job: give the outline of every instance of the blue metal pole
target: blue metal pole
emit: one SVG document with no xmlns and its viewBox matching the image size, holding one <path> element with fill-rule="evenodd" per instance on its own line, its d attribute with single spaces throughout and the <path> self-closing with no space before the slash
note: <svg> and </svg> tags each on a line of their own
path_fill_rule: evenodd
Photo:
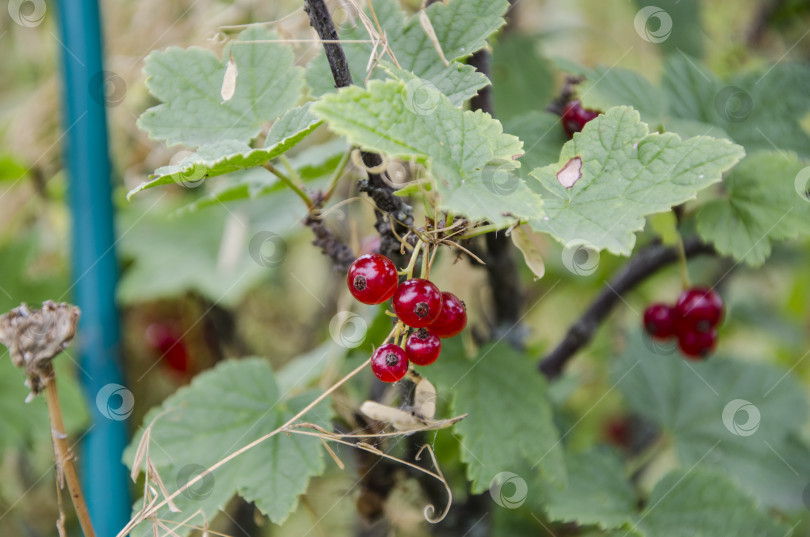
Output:
<svg viewBox="0 0 810 537">
<path fill-rule="evenodd" d="M 103 69 L 101 29 L 98 0 L 72 0 L 59 3 L 59 22 L 62 40 L 63 92 L 66 166 L 69 180 L 69 201 L 72 217 L 72 284 L 73 300 L 82 310 L 78 342 L 83 387 L 92 416 L 92 426 L 82 443 L 79 456 L 83 488 L 98 537 L 113 537 L 130 519 L 129 481 L 121 457 L 127 441 L 126 418 L 131 410 L 131 395 L 121 384 L 119 319 L 115 299 L 118 268 L 114 247 L 115 237 L 113 215 L 110 159 L 108 149 L 104 88 L 108 75 Z M 108 400 L 116 394 L 122 398 L 117 402 Z M 104 401 L 97 401 L 99 393 L 106 394 Z"/>
</svg>

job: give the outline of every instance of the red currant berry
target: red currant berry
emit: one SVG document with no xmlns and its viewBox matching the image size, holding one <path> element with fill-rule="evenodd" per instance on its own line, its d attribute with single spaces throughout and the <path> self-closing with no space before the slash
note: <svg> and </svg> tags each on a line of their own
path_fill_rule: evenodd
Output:
<svg viewBox="0 0 810 537">
<path fill-rule="evenodd" d="M 448 292 L 442 292 L 442 310 L 437 320 L 429 326 L 431 332 L 441 338 L 449 338 L 457 335 L 466 327 L 467 320 L 466 305 L 455 295 Z"/>
<path fill-rule="evenodd" d="M 374 351 L 371 361 L 371 367 L 375 376 L 382 381 L 390 383 L 398 381 L 403 378 L 408 369 L 408 361 L 405 351 L 397 345 L 393 344 L 385 344 Z"/>
<path fill-rule="evenodd" d="M 405 350 L 409 360 L 416 365 L 425 366 L 432 364 L 439 356 L 441 348 L 441 339 L 424 328 L 421 328 L 410 334 L 406 341 Z"/>
<path fill-rule="evenodd" d="M 678 333 L 678 344 L 682 353 L 689 358 L 694 359 L 701 359 L 705 358 L 714 350 L 717 340 L 717 333 L 716 329 L 712 328 L 707 331 L 690 330 Z"/>
<path fill-rule="evenodd" d="M 655 339 L 666 339 L 677 334 L 676 324 L 677 318 L 676 310 L 668 305 L 661 303 L 654 303 L 647 307 L 644 313 L 643 321 L 645 329 L 649 335 Z"/>
<path fill-rule="evenodd" d="M 359 301 L 365 304 L 379 304 L 389 299 L 395 292 L 398 282 L 397 270 L 393 262 L 385 256 L 376 253 L 361 256 L 354 261 L 348 270 L 347 283 L 351 294 Z"/>
<path fill-rule="evenodd" d="M 160 354 L 160 358 L 163 363 L 171 369 L 179 373 L 188 373 L 190 368 L 186 346 L 182 338 L 182 334 L 168 325 L 163 323 L 153 323 L 147 327 L 145 336 L 146 342 L 152 349 Z"/>
<path fill-rule="evenodd" d="M 678 332 L 700 331 L 705 332 L 718 325 L 723 315 L 723 302 L 719 295 L 711 289 L 704 287 L 696 287 L 683 291 L 677 300 L 675 307 L 678 318 Z"/>
<path fill-rule="evenodd" d="M 574 133 L 582 131 L 585 124 L 598 116 L 599 112 L 588 109 L 584 109 L 581 105 L 580 101 L 576 100 L 568 103 L 565 107 L 561 116 L 563 128 L 569 137 L 573 137 Z"/>
<path fill-rule="evenodd" d="M 397 288 L 393 298 L 393 308 L 398 318 L 408 326 L 415 328 L 427 327 L 439 317 L 442 309 L 442 294 L 434 284 L 427 280 L 419 278 L 414 278 L 404 282 Z"/>
</svg>

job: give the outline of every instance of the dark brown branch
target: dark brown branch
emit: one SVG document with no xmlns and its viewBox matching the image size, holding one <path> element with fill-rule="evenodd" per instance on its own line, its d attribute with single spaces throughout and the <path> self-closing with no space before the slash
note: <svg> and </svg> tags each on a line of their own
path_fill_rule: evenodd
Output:
<svg viewBox="0 0 810 537">
<path fill-rule="evenodd" d="M 368 173 L 368 180 L 360 183 L 360 191 L 368 193 L 382 213 L 377 213 L 376 228 L 381 238 L 379 251 L 397 262 L 401 261 L 399 252 L 401 244 L 394 231 L 401 236 L 405 235 L 413 222 L 412 209 L 403 199 L 394 195 L 394 189 L 377 173 Z M 310 23 L 322 41 L 328 62 L 337 88 L 351 86 L 353 81 L 347 60 L 341 45 L 337 42 L 338 38 L 332 19 L 324 0 L 305 0 L 305 10 L 309 16 Z M 362 160 L 367 169 L 377 169 L 383 162 L 380 156 L 374 153 L 362 152 Z M 392 231 L 391 217 L 394 218 Z"/>
<path fill-rule="evenodd" d="M 565 364 L 583 347 L 591 340 L 597 329 L 624 295 L 659 270 L 678 261 L 677 248 L 656 244 L 644 248 L 628 261 L 616 276 L 604 288 L 586 311 L 569 329 L 562 342 L 540 362 L 539 368 L 549 378 L 554 378 L 560 375 Z M 705 244 L 696 236 L 684 241 L 684 248 L 687 258 L 702 255 L 716 253 L 712 246 Z"/>
<path fill-rule="evenodd" d="M 502 233 L 492 233 L 484 236 L 487 250 L 484 258 L 493 301 L 495 326 L 491 337 L 496 338 L 507 335 L 508 342 L 517 348 L 523 348 L 526 331 L 515 325 L 520 324 L 520 317 L 524 303 L 518 267 L 516 262 L 511 240 Z M 471 108 L 481 110 L 494 116 L 493 94 L 490 86 L 483 88 L 470 101 Z M 478 71 L 490 77 L 490 67 L 491 55 L 488 50 L 482 49 L 471 56 L 469 64 L 475 66 Z"/>
<path fill-rule="evenodd" d="M 333 75 L 336 89 L 352 85 L 353 81 L 347 60 L 342 47 L 338 42 L 338 35 L 332 19 L 324 0 L 305 0 L 304 10 L 308 13 L 311 26 L 315 29 L 320 39 L 324 41 L 323 46 Z"/>
</svg>

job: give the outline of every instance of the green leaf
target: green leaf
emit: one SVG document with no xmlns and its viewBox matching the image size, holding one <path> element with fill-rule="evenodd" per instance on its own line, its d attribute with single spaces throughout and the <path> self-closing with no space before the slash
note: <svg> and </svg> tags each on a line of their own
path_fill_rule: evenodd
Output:
<svg viewBox="0 0 810 537">
<path fill-rule="evenodd" d="M 810 158 L 810 136 L 800 122 L 810 111 L 810 68 L 807 64 L 793 63 L 779 63 L 757 72 L 740 75 L 730 79 L 727 86 L 720 90 L 715 97 L 715 108 L 727 121 L 724 127 L 733 138 L 751 151 L 755 149 L 771 150 L 775 147 L 787 151 L 793 151 L 806 158 Z"/>
<path fill-rule="evenodd" d="M 724 180 L 726 197 L 708 202 L 697 213 L 698 232 L 703 239 L 714 244 L 718 251 L 753 266 L 760 266 L 771 255 L 771 241 L 788 239 L 810 233 L 810 201 L 806 192 L 806 184 L 796 185 L 797 177 L 801 179 L 800 171 L 806 167 L 795 155 L 781 152 L 759 152 L 745 158 Z M 810 182 L 810 173 L 807 178 L 804 183 Z"/>
<path fill-rule="evenodd" d="M 802 508 L 802 494 L 810 468 L 810 450 L 793 438 L 807 420 L 807 402 L 799 385 L 794 377 L 775 367 L 759 363 L 743 363 L 720 356 L 713 356 L 705 362 L 689 362 L 676 355 L 661 355 L 675 352 L 674 346 L 645 345 L 643 336 L 635 331 L 629 338 L 625 352 L 617 359 L 614 376 L 628 406 L 659 425 L 673 438 L 678 458 L 685 469 L 699 463 L 722 470 L 765 505 L 789 510 Z"/>
<path fill-rule="evenodd" d="M 531 175 L 539 181 L 536 190 L 544 190 L 551 195 L 543 197 L 547 218 L 531 220 L 533 229 L 549 233 L 562 242 L 584 241 L 599 250 L 606 249 L 619 255 L 630 255 L 635 242 L 635 232 L 643 229 L 645 215 L 666 211 L 673 206 L 694 198 L 698 191 L 721 179 L 721 174 L 742 158 L 744 150 L 728 141 L 701 136 L 683 140 L 675 133 L 650 134 L 646 124 L 641 123 L 638 112 L 628 107 L 614 107 L 590 122 L 564 146 L 558 163 L 534 170 Z M 557 178 L 568 162 L 575 163 L 578 157 L 581 161 L 581 177 L 568 189 Z"/>
<path fill-rule="evenodd" d="M 265 360 L 257 358 L 226 361 L 194 378 L 191 385 L 181 388 L 158 407 L 148 411 L 143 424 L 152 424 L 149 455 L 171 494 L 193 477 L 231 453 L 276 429 L 316 397 L 313 390 L 289 399 L 279 390 L 272 370 Z M 161 510 L 159 516 L 182 520 L 200 508 L 209 521 L 236 494 L 253 503 L 276 524 L 282 523 L 298 504 L 298 496 L 306 491 L 310 478 L 321 474 L 326 466 L 319 439 L 296 435 L 278 434 L 242 454 L 190 489 L 189 493 L 178 495 L 176 504 L 184 513 L 169 513 L 168 509 Z M 327 403 L 322 403 L 306 415 L 306 421 L 328 426 L 331 411 Z M 143 433 L 142 427 L 124 454 L 125 461 L 131 466 L 137 445 Z"/>
<path fill-rule="evenodd" d="M 532 170 L 539 167 L 548 165 L 557 161 L 563 146 L 568 139 L 561 126 L 559 116 L 545 111 L 529 111 L 519 116 L 504 121 L 504 131 L 517 137 L 523 142 L 525 153 L 520 158 L 521 166 L 520 171 L 522 176 L 527 177 Z"/>
<path fill-rule="evenodd" d="M 263 168 L 257 167 L 233 172 L 221 178 L 222 183 L 211 191 L 177 210 L 173 215 L 179 215 L 222 204 L 253 200 L 265 196 L 281 197 L 280 205 L 302 206 L 299 198 L 271 173 Z M 290 159 L 290 164 L 304 183 L 320 179 L 334 171 L 349 147 L 344 141 L 336 138 L 325 143 L 309 147 Z"/>
<path fill-rule="evenodd" d="M 388 40 L 388 44 L 400 67 L 428 81 L 457 106 L 476 94 L 477 90 L 489 83 L 486 77 L 470 66 L 455 61 L 470 55 L 484 46 L 486 38 L 504 24 L 503 16 L 509 4 L 504 0 L 453 0 L 447 4 L 439 2 L 428 7 L 426 11 L 443 53 L 451 65 L 445 66 L 432 42 L 419 21 L 419 16 L 407 18 L 395 0 L 375 0 L 373 4 L 375 13 Z M 343 43 L 355 84 L 362 85 L 368 76 L 366 70 L 373 48 L 372 43 Z M 307 70 L 307 81 L 315 96 L 335 91 L 333 80 L 325 57 L 322 53 L 310 63 Z M 356 21 L 353 26 L 339 32 L 341 38 L 347 40 L 366 40 L 371 39 L 363 26 Z M 371 78 L 380 78 L 382 73 L 375 70 Z"/>
<path fill-rule="evenodd" d="M 547 385 L 531 360 L 505 343 L 495 343 L 481 348 L 476 356 L 468 360 L 459 349 L 446 345 L 440 360 L 430 367 L 429 378 L 437 383 L 439 395 L 452 395 L 452 415 L 466 413 L 470 415 L 453 427 L 461 439 L 461 459 L 467 466 L 467 477 L 472 483 L 472 491 L 477 494 L 488 489 L 496 475 L 502 472 L 516 471 L 528 465 L 538 465 L 546 477 L 555 484 L 564 483 L 566 478 L 561 442 L 553 420 Z"/>
<path fill-rule="evenodd" d="M 542 109 L 551 98 L 553 90 L 553 73 L 547 61 L 537 53 L 537 40 L 521 34 L 512 34 L 498 40 L 492 54 L 491 66 L 493 85 L 492 89 L 495 115 L 504 122 L 509 119 L 523 117 L 527 112 Z"/>
<path fill-rule="evenodd" d="M 788 529 L 778 524 L 757 508 L 756 502 L 736 486 L 724 472 L 699 466 L 688 470 L 670 473 L 657 484 L 640 519 L 640 525 L 647 535 L 657 537 L 714 537 L 722 535 L 741 537 L 786 537 Z"/>
<path fill-rule="evenodd" d="M 663 121 L 666 109 L 666 99 L 660 90 L 636 71 L 620 68 L 597 67 L 586 71 L 586 78 L 579 89 L 580 99 L 584 107 L 605 112 L 612 107 L 624 105 L 634 107 L 641 115 L 641 120 L 656 127 Z"/>
<path fill-rule="evenodd" d="M 673 117 L 697 121 L 709 124 L 725 124 L 717 113 L 714 104 L 715 96 L 722 86 L 721 82 L 715 74 L 710 71 L 698 61 L 682 54 L 676 54 L 668 57 L 665 61 L 661 85 L 668 102 L 669 112 Z"/>
<path fill-rule="evenodd" d="M 367 89 L 356 87 L 344 88 L 339 93 L 326 96 L 313 106 L 313 112 L 326 119 L 331 129 L 366 149 L 405 159 L 414 158 L 426 165 L 435 182 L 440 208 L 464 215 L 474 220 L 487 219 L 499 225 L 506 225 L 518 217 L 534 217 L 541 214 L 541 201 L 513 171 L 520 165 L 514 159 L 522 153 L 522 144 L 516 137 L 503 133 L 500 123 L 481 111 L 464 111 L 452 105 L 446 96 L 420 85 L 420 80 L 415 78 L 406 84 L 398 81 L 371 81 Z M 426 100 L 415 102 L 418 91 L 427 91 Z"/>
<path fill-rule="evenodd" d="M 245 143 L 260 133 L 263 124 L 282 115 L 299 100 L 303 83 L 303 69 L 294 65 L 293 51 L 289 46 L 278 43 L 256 43 L 240 44 L 239 41 L 277 40 L 276 34 L 255 26 L 244 31 L 230 49 L 240 74 L 237 78 L 235 95 L 228 102 L 222 102 L 221 91 L 226 62 L 219 59 L 209 51 L 195 47 L 184 49 L 172 47 L 164 51 L 155 51 L 147 55 L 145 69 L 148 90 L 164 103 L 145 111 L 137 123 L 153 138 L 166 141 L 169 146 L 180 143 L 190 146 L 218 143 L 223 140 L 237 140 Z"/>
<path fill-rule="evenodd" d="M 568 478 L 567 484 L 562 489 L 552 484 L 544 483 L 542 487 L 542 501 L 547 514 L 552 520 L 564 522 L 574 522 L 581 525 L 595 525 L 603 529 L 627 527 L 634 516 L 637 502 L 636 494 L 627 478 L 621 461 L 614 452 L 604 449 L 592 449 L 581 453 L 566 453 L 565 462 Z"/>
<path fill-rule="evenodd" d="M 669 57 L 665 64 L 662 88 L 668 97 L 670 114 L 675 117 L 712 124 L 724 130 L 735 141 L 745 146 L 748 151 L 780 149 L 795 152 L 804 157 L 810 157 L 810 136 L 799 122 L 810 110 L 810 99 L 806 98 L 810 90 L 810 68 L 805 64 L 781 63 L 766 67 L 761 70 L 736 76 L 724 81 L 719 79 L 697 60 L 680 54 Z"/>
<path fill-rule="evenodd" d="M 239 301 L 247 291 L 268 275 L 270 267 L 276 265 L 275 260 L 266 267 L 251 256 L 250 241 L 258 231 L 225 211 L 210 211 L 193 213 L 170 219 L 165 213 L 144 204 L 132 204 L 121 216 L 118 223 L 122 230 L 119 246 L 123 257 L 131 261 L 122 275 L 117 292 L 118 298 L 125 305 L 163 298 L 180 296 L 189 291 L 197 292 L 217 303 L 232 305 Z M 228 259 L 220 259 L 223 241 L 230 245 Z M 279 208 L 279 212 L 288 211 L 304 206 L 300 204 Z M 225 220 L 229 218 L 234 221 L 229 235 Z"/>
<path fill-rule="evenodd" d="M 175 183 L 195 188 L 202 179 L 230 173 L 243 169 L 259 166 L 281 155 L 296 145 L 317 128 L 323 122 L 310 113 L 308 104 L 292 109 L 274 123 L 267 137 L 265 147 L 261 149 L 255 149 L 238 140 L 225 140 L 203 146 L 177 164 L 160 167 L 148 181 L 140 184 L 127 194 L 128 199 L 139 192 L 157 186 Z"/>
</svg>

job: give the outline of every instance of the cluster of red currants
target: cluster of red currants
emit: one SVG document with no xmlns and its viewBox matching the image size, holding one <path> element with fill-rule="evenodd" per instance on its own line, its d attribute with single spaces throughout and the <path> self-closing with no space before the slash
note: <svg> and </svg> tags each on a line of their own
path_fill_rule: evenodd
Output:
<svg viewBox="0 0 810 537">
<path fill-rule="evenodd" d="M 397 382 L 407 373 L 409 362 L 425 367 L 435 362 L 441 351 L 441 338 L 450 338 L 460 333 L 466 325 L 467 317 L 465 304 L 456 296 L 448 292 L 441 292 L 430 280 L 419 278 L 408 279 L 400 284 L 396 267 L 390 259 L 380 254 L 367 254 L 355 259 L 348 272 L 347 283 L 351 294 L 359 301 L 365 304 L 379 304 L 393 297 L 393 311 L 405 326 L 414 329 L 404 340 L 402 346 L 392 343 L 384 344 L 373 352 L 371 363 L 373 373 L 383 382 Z"/>
<path fill-rule="evenodd" d="M 693 287 L 682 292 L 673 306 L 662 303 L 654 303 L 644 311 L 644 326 L 648 334 L 655 339 L 663 340 L 675 336 L 682 353 L 689 358 L 698 359 L 704 358 L 715 349 L 717 338 L 717 326 L 723 318 L 723 302 L 719 295 L 710 288 L 702 287 Z"/>
</svg>

